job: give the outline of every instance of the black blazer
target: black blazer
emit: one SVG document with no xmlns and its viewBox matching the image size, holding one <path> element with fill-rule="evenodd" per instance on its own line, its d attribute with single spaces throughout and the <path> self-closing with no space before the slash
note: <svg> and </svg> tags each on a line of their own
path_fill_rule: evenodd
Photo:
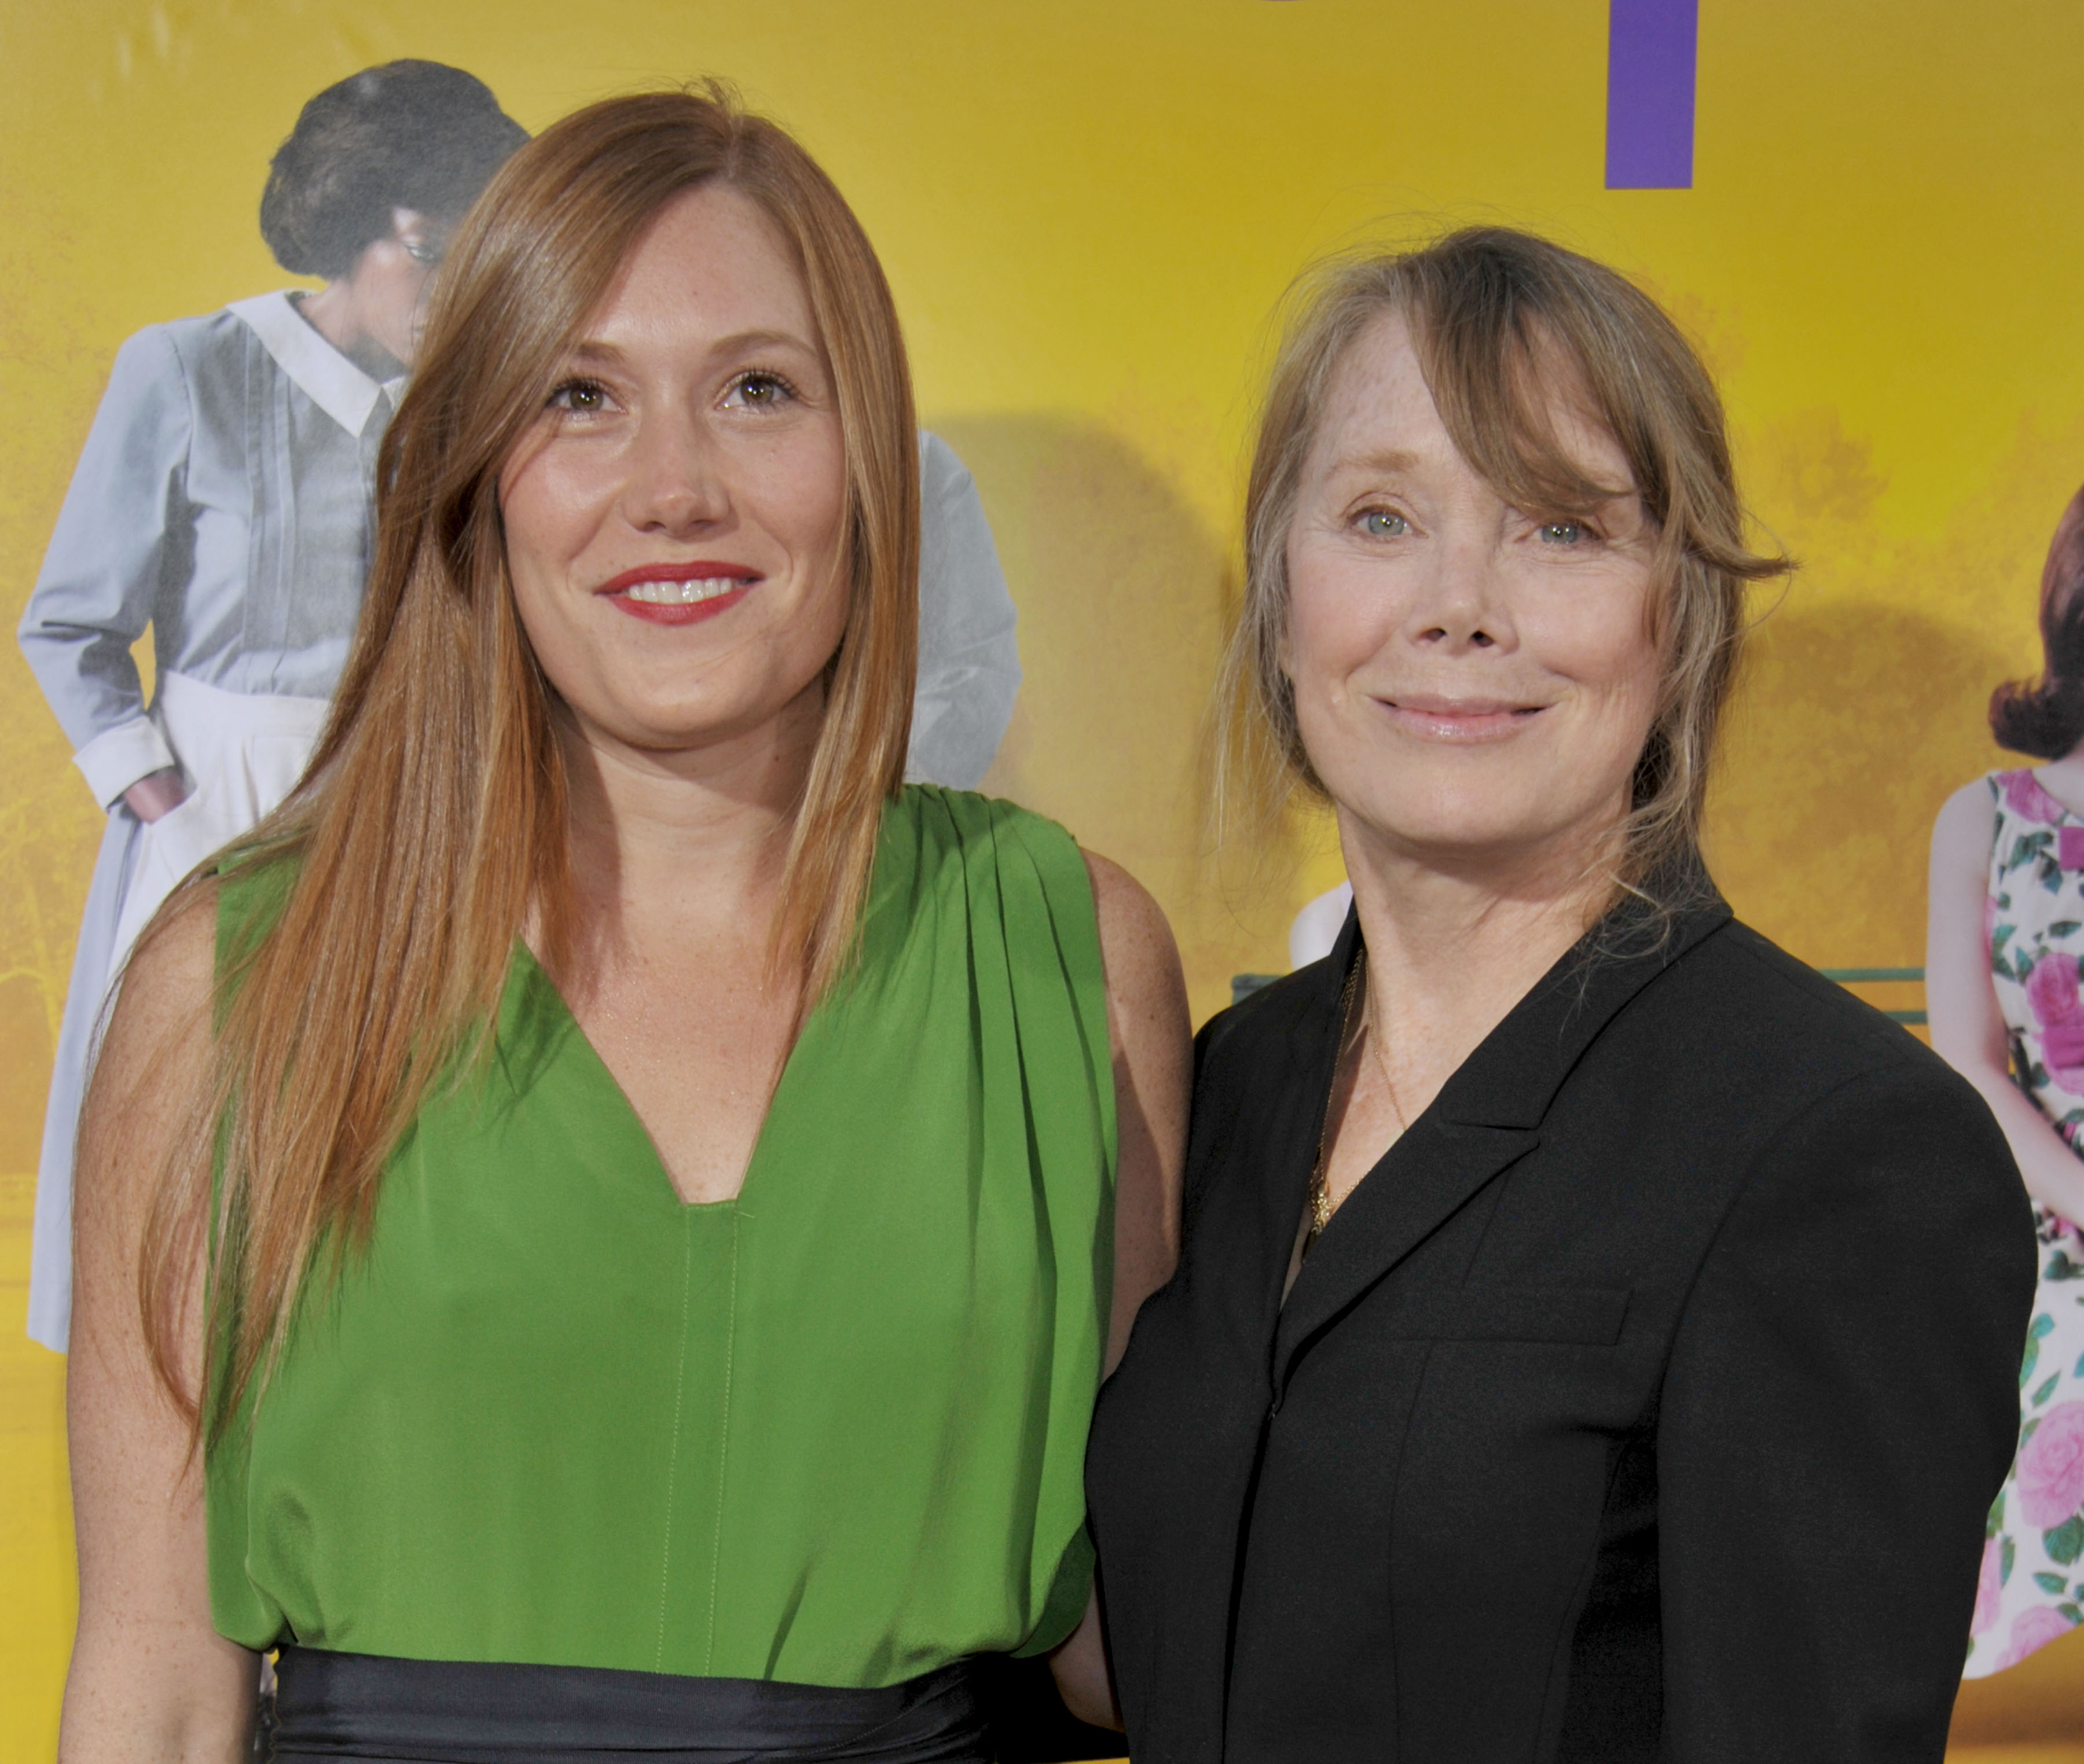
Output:
<svg viewBox="0 0 2084 1764">
<path fill-rule="evenodd" d="M 1220 1015 L 1201 1033 L 1180 1267 L 1146 1308 L 1095 1414 L 1086 1480 L 1112 1659 L 1136 1764 L 1939 1764 L 1963 1656 L 1989 1507 L 2010 1466 L 2018 1426 L 2017 1377 L 2036 1268 L 2030 1207 L 2006 1143 L 1979 1096 L 1917 1040 L 1705 899 L 1653 951 L 1626 908 L 1549 974 L 1483 1043 L 1335 1216 L 1281 1301 L 1332 1075 L 1338 999 L 1358 940 L 1351 918 L 1335 954 Z"/>
</svg>

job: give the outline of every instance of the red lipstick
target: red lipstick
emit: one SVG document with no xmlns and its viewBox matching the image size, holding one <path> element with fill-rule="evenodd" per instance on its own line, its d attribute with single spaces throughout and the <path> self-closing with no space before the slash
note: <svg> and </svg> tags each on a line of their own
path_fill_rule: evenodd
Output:
<svg viewBox="0 0 2084 1764">
<path fill-rule="evenodd" d="M 718 616 L 738 603 L 762 579 L 761 573 L 742 565 L 720 561 L 699 560 L 680 563 L 663 563 L 638 567 L 619 574 L 595 590 L 621 611 L 654 624 L 677 626 L 691 624 Z"/>
</svg>

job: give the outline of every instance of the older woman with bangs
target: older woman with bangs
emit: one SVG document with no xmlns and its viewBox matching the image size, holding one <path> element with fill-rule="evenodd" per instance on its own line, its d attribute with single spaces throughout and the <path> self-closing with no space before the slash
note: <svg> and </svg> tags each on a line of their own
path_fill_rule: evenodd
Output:
<svg viewBox="0 0 2084 1764">
<path fill-rule="evenodd" d="M 1785 566 L 1746 549 L 1719 400 L 1701 365 L 1657 307 L 1613 272 L 1525 234 L 1485 229 L 1331 273 L 1307 304 L 1277 369 L 1250 482 L 1247 597 L 1232 662 L 1253 733 L 1279 772 L 1333 810 L 1356 901 L 1334 953 L 1219 1016 L 1201 1033 L 1179 1271 L 1145 1307 L 1095 1420 L 1087 1482 L 1116 1680 L 1137 1764 L 1362 1760 L 1938 1764 L 1975 1598 L 1985 1512 L 2010 1462 L 2035 1253 L 2026 1198 L 2002 1136 L 1974 1091 L 1910 1036 L 1731 919 L 1696 848 L 1715 729 L 1739 656 L 1746 585 Z"/>
<path fill-rule="evenodd" d="M 1094 1389 L 1138 1302 L 1168 1271 L 1188 1067 L 1184 993 L 1168 932 L 1139 888 L 1050 823 L 965 793 L 904 784 L 916 639 L 920 463 L 903 345 L 887 283 L 852 212 L 798 144 L 714 93 L 613 99 L 569 118 L 517 153 L 456 233 L 413 383 L 383 444 L 376 561 L 356 643 L 310 773 L 250 841 L 176 894 L 134 956 L 88 1102 L 79 1178 L 78 1320 L 69 1388 L 82 1598 L 61 1746 L 67 1760 L 239 1757 L 254 1726 L 257 1655 L 279 1650 L 274 1758 L 985 1760 L 982 1658 L 1049 1654 L 1079 1707 L 1105 1713 L 1080 1474 Z"/>
</svg>

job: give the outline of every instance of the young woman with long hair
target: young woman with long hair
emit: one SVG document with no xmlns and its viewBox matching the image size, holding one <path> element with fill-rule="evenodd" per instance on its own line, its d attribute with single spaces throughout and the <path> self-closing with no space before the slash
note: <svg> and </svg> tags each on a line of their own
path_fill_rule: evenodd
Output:
<svg viewBox="0 0 2084 1764">
<path fill-rule="evenodd" d="M 890 293 L 859 223 L 800 146 L 714 91 L 612 99 L 564 121 L 515 156 L 455 235 L 413 383 L 383 446 L 376 561 L 355 646 L 308 776 L 278 814 L 170 901 L 134 956 L 88 1102 L 80 1176 L 78 1326 L 70 1391 L 83 1597 L 61 1749 L 69 1758 L 231 1755 L 247 1742 L 257 1652 L 280 1649 L 275 1754 L 438 1758 L 679 1747 L 678 1756 L 983 1758 L 977 1658 L 1053 1652 L 1076 1707 L 1104 1712 L 1079 1485 L 1087 1417 L 1104 1360 L 1168 1267 L 1187 1065 L 1184 997 L 1168 932 L 1141 890 L 1057 827 L 1005 804 L 903 780 L 917 632 L 917 453 L 905 358 Z"/>
</svg>

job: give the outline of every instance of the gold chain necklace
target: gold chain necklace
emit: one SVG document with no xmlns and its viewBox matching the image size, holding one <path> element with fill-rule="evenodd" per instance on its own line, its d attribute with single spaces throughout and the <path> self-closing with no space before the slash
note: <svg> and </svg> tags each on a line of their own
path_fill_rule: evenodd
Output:
<svg viewBox="0 0 2084 1764">
<path fill-rule="evenodd" d="M 1359 979 L 1366 963 L 1365 946 L 1357 951 L 1343 990 L 1339 1014 L 1340 1030 L 1332 1075 L 1322 1117 L 1315 1164 L 1309 1192 L 1312 1221 L 1303 1247 L 1306 1254 L 1329 1222 L 1336 1207 L 1330 1192 L 1328 1177 L 1328 1144 L 1333 1100 L 1353 1032 L 1353 1008 Z"/>
<path fill-rule="evenodd" d="M 1340 1012 L 1341 1035 L 1323 1117 L 1310 1191 L 1311 1223 L 1304 1247 L 1306 1252 L 1324 1229 L 1341 1202 L 1332 1195 L 1328 1177 L 1328 1141 L 1332 1107 L 1341 1072 L 1353 1034 L 1353 1014 L 1354 1000 L 1366 963 L 1365 945 L 1357 952 L 1343 992 Z M 1388 1072 L 1383 1050 L 1386 1040 L 1374 1030 L 1371 998 L 1364 1029 L 1375 1043 L 1372 1057 L 1402 1136 L 1409 1126 Z"/>
</svg>

